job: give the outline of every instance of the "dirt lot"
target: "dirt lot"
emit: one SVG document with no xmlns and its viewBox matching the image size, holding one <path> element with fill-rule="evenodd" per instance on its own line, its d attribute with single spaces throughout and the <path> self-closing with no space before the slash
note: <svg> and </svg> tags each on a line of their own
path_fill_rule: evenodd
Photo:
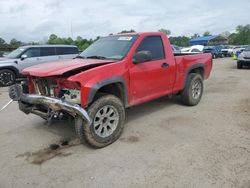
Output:
<svg viewBox="0 0 250 188">
<path fill-rule="evenodd" d="M 0 187 L 92 187 L 243 187 L 250 188 L 250 78 L 249 69 L 237 70 L 235 63 L 229 58 L 215 60 L 212 74 L 209 80 L 205 82 L 205 89 L 203 97 L 199 105 L 194 107 L 187 107 L 180 104 L 178 98 L 169 99 L 165 97 L 127 110 L 127 118 L 124 132 L 119 140 L 106 148 L 95 150 L 79 144 L 78 140 L 74 138 L 74 128 L 65 122 L 58 122 L 51 125 L 45 125 L 42 119 L 33 115 L 28 116 L 18 111 L 17 104 L 13 103 L 4 111 L 0 115 Z M 8 101 L 6 89 L 0 88 L 0 107 Z"/>
</svg>

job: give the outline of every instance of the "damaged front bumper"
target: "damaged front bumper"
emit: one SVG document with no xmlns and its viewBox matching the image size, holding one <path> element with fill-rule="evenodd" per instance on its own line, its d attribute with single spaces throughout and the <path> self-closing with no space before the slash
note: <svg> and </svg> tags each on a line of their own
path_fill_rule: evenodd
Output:
<svg viewBox="0 0 250 188">
<path fill-rule="evenodd" d="M 20 85 L 14 85 L 9 87 L 9 95 L 12 100 L 17 101 L 19 102 L 19 106 L 20 110 L 27 114 L 32 113 L 40 116 L 43 118 L 48 119 L 51 115 L 56 113 L 57 112 L 65 112 L 74 117 L 79 116 L 83 118 L 88 124 L 89 126 L 92 122 L 92 121 L 85 109 L 80 106 L 80 105 L 68 102 L 58 98 L 49 97 L 40 95 L 28 94 L 23 93 Z M 48 109 L 47 113 L 37 110 L 36 105 L 40 105 Z"/>
</svg>

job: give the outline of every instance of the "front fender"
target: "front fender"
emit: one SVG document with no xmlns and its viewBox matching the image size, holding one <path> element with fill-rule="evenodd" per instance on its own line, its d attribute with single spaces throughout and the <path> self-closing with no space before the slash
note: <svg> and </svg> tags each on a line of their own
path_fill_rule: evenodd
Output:
<svg viewBox="0 0 250 188">
<path fill-rule="evenodd" d="M 94 97 L 99 89 L 107 85 L 115 83 L 121 83 L 124 89 L 124 91 L 125 101 L 124 101 L 127 106 L 128 102 L 128 93 L 126 84 L 124 78 L 121 76 L 116 76 L 106 79 L 100 81 L 93 85 L 90 90 L 88 96 L 87 104 L 88 102 L 88 104 L 92 102 L 94 98 Z"/>
</svg>

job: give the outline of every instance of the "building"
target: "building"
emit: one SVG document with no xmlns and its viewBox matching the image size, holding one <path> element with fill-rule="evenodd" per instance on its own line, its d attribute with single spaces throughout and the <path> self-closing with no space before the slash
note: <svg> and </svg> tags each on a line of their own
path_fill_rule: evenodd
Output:
<svg viewBox="0 0 250 188">
<path fill-rule="evenodd" d="M 217 45 L 228 44 L 228 39 L 226 37 L 219 35 L 217 35 L 213 36 L 212 35 L 208 36 L 200 37 L 192 39 L 189 41 L 190 45 Z"/>
</svg>

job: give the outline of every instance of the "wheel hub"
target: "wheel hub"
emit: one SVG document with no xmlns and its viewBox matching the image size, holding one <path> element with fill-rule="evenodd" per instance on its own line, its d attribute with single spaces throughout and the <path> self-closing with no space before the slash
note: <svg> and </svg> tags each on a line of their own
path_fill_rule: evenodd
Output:
<svg viewBox="0 0 250 188">
<path fill-rule="evenodd" d="M 4 85 L 8 85 L 8 84 L 13 82 L 13 75 L 12 77 L 11 73 L 7 72 L 2 72 L 0 75 L 0 82 Z"/>
<path fill-rule="evenodd" d="M 198 80 L 194 82 L 192 86 L 192 95 L 194 99 L 198 99 L 200 96 L 202 87 L 200 81 Z"/>
<path fill-rule="evenodd" d="M 97 112 L 94 118 L 93 124 L 94 126 L 94 133 L 103 138 L 110 136 L 116 129 L 119 121 L 119 117 L 117 109 L 114 106 L 110 105 L 105 105 Z"/>
</svg>

